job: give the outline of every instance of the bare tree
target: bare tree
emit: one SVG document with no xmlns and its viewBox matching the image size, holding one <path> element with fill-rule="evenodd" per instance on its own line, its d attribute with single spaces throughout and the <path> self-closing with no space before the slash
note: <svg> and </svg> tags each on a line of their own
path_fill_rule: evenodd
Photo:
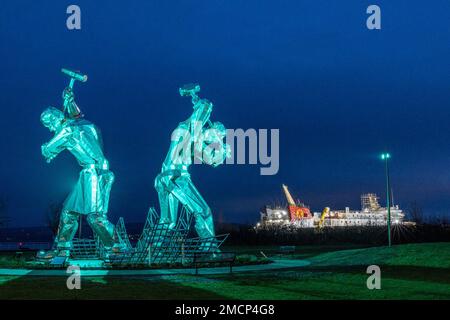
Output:
<svg viewBox="0 0 450 320">
<path fill-rule="evenodd" d="M 406 213 L 407 213 L 407 218 L 412 221 L 418 223 L 416 224 L 420 224 L 424 223 L 424 217 L 423 212 L 421 206 L 416 202 L 418 201 L 413 201 L 409 206 Z"/>
<path fill-rule="evenodd" d="M 46 219 L 46 223 L 48 227 L 49 227 L 54 235 L 56 235 L 58 230 L 60 217 L 62 209 L 62 204 L 53 202 L 51 203 L 50 203 L 47 210 Z"/>
<path fill-rule="evenodd" d="M 447 214 L 442 213 L 437 215 L 436 220 L 438 224 L 443 226 L 448 225 L 449 225 L 450 219 L 449 215 Z"/>
</svg>

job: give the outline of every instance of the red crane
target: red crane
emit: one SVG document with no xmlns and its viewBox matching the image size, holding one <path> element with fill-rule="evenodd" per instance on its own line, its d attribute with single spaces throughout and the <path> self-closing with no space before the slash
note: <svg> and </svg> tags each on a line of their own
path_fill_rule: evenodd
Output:
<svg viewBox="0 0 450 320">
<path fill-rule="evenodd" d="M 286 197 L 288 203 L 288 207 L 290 215 L 291 222 L 307 218 L 312 218 L 312 215 L 309 208 L 304 205 L 304 203 L 298 202 L 296 203 L 290 193 L 286 185 L 283 184 L 282 187 Z"/>
</svg>

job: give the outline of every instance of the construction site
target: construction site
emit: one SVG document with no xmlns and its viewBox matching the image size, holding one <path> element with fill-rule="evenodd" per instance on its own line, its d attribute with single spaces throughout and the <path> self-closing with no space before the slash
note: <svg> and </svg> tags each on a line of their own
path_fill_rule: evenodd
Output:
<svg viewBox="0 0 450 320">
<path fill-rule="evenodd" d="M 272 206 L 266 205 L 260 212 L 260 220 L 256 225 L 255 229 L 266 228 L 280 228 L 284 227 L 311 228 L 321 229 L 325 227 L 344 227 L 367 226 L 380 226 L 387 225 L 388 219 L 388 211 L 390 211 L 391 223 L 396 225 L 404 223 L 404 214 L 398 205 L 391 205 L 389 210 L 385 207 L 381 207 L 379 203 L 379 197 L 373 193 L 361 194 L 361 210 L 351 210 L 349 206 L 343 209 L 333 209 L 327 206 L 320 212 L 311 212 L 311 209 L 303 202 L 299 200 L 295 201 L 287 186 L 283 184 L 282 187 L 287 203 L 285 206 Z"/>
</svg>

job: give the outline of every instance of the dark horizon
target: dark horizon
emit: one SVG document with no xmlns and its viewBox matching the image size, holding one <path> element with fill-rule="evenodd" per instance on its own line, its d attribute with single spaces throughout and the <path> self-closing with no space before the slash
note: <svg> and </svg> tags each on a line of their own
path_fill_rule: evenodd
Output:
<svg viewBox="0 0 450 320">
<path fill-rule="evenodd" d="M 1 147 L 0 196 L 7 198 L 12 226 L 42 226 L 49 203 L 63 201 L 77 180 L 80 167 L 66 150 L 48 165 L 42 156 L 39 147 L 53 136 L 39 121 L 40 114 L 48 106 L 60 107 L 62 91 L 69 81 L 59 70 L 63 67 L 81 70 L 89 76 L 87 83 L 75 83 L 76 99 L 87 119 L 98 125 L 103 134 L 105 154 L 116 177 L 111 194 L 109 216 L 114 223 L 122 215 L 126 222 L 144 222 L 149 206 L 159 207 L 153 182 L 167 153 L 172 130 L 190 115 L 192 107 L 189 99 L 178 96 L 178 88 L 185 83 L 198 82 L 202 88 L 199 95 L 215 103 L 211 119 L 222 123 L 228 128 L 280 129 L 280 168 L 276 176 L 259 176 L 260 165 L 192 166 L 192 180 L 217 216 L 222 215 L 225 222 L 254 223 L 259 217 L 259 209 L 264 205 L 284 201 L 281 183 L 286 184 L 295 198 L 300 198 L 316 212 L 326 207 L 359 209 L 360 193 L 376 192 L 385 205 L 384 166 L 378 155 L 385 150 L 392 154 L 390 168 L 395 202 L 403 209 L 416 200 L 430 219 L 450 214 L 450 131 L 448 123 L 450 116 L 450 34 L 448 30 L 450 2 L 441 0 L 427 6 L 418 1 L 376 1 L 382 9 L 382 30 L 368 30 L 365 26 L 367 1 L 285 1 L 278 3 L 271 1 L 200 0 L 195 2 L 183 1 L 176 6 L 163 1 L 137 1 L 124 4 L 118 1 L 76 1 L 82 11 L 82 30 L 70 32 L 65 26 L 68 1 L 42 2 L 25 1 L 4 3 L 0 12 L 1 70 L 0 76 Z"/>
</svg>

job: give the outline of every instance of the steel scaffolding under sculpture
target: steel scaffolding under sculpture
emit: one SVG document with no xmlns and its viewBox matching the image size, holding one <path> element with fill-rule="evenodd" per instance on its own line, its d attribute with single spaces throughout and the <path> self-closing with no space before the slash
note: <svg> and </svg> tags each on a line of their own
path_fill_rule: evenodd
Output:
<svg viewBox="0 0 450 320">
<path fill-rule="evenodd" d="M 180 217 L 175 228 L 170 228 L 169 223 L 160 222 L 160 218 L 154 208 L 150 208 L 142 233 L 134 248 L 130 244 L 129 251 L 121 254 L 111 255 L 108 257 L 104 256 L 100 245 L 99 256 L 107 261 L 107 263 L 113 266 L 135 265 L 187 263 L 191 262 L 195 254 L 214 253 L 222 244 L 226 239 L 229 234 L 220 235 L 208 238 L 188 238 L 192 219 L 186 210 L 181 210 Z M 123 224 L 119 222 L 116 228 L 117 234 L 121 234 L 119 241 L 124 244 L 126 243 L 127 234 Z"/>
</svg>

